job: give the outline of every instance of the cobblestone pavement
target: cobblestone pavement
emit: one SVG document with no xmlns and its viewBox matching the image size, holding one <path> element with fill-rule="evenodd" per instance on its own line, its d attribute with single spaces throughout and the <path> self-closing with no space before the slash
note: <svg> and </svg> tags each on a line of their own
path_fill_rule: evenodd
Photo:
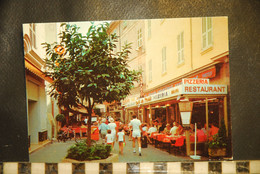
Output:
<svg viewBox="0 0 260 174">
<path fill-rule="evenodd" d="M 175 154 L 169 154 L 166 150 L 162 150 L 158 148 L 156 148 L 152 145 L 148 144 L 148 148 L 142 148 L 142 156 L 139 156 L 137 142 L 136 143 L 136 152 L 138 153 L 133 153 L 132 143 L 133 142 L 128 140 L 128 136 L 126 136 L 126 145 L 124 149 L 124 153 L 123 155 L 119 154 L 119 162 L 153 162 L 174 161 L 179 161 L 190 160 L 190 158 L 186 157 L 179 156 L 177 157 L 173 155 Z M 61 162 L 64 157 L 65 159 L 65 157 L 67 153 L 67 149 L 75 143 L 75 141 L 71 140 L 73 141 L 61 142 L 54 142 L 36 151 L 31 154 L 30 155 L 30 162 L 49 162 L 56 163 Z M 119 147 L 117 142 L 116 141 L 114 149 L 111 153 L 119 153 Z M 101 143 L 101 139 L 100 141 L 97 143 Z"/>
</svg>

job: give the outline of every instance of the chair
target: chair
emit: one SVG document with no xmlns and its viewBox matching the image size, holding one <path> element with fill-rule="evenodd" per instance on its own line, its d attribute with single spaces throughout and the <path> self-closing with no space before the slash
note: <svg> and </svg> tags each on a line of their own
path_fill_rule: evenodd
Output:
<svg viewBox="0 0 260 174">
<path fill-rule="evenodd" d="M 91 139 L 97 141 L 99 140 L 99 130 L 97 126 L 92 126 L 91 129 Z"/>
<path fill-rule="evenodd" d="M 79 136 L 81 139 L 81 128 L 73 128 L 73 129 L 75 132 L 75 136 Z"/>
<path fill-rule="evenodd" d="M 164 145 L 168 145 L 168 152 L 170 152 L 171 143 L 171 139 L 170 138 L 166 136 L 167 137 L 163 138 L 163 141 L 162 141 Z"/>
<path fill-rule="evenodd" d="M 184 145 L 184 139 L 185 139 L 182 135 L 181 137 L 177 138 L 174 144 L 171 144 L 171 147 L 175 147 L 179 149 L 180 151 L 183 149 L 181 149 Z M 177 154 L 176 152 L 175 155 Z"/>
<path fill-rule="evenodd" d="M 198 136 L 198 142 L 205 142 L 207 139 L 207 135 L 201 135 L 203 136 Z"/>
<path fill-rule="evenodd" d="M 195 142 L 195 136 L 194 135 L 190 135 L 190 142 Z"/>
<path fill-rule="evenodd" d="M 160 134 L 156 136 L 158 137 L 156 138 L 157 142 L 158 143 L 160 144 L 164 141 L 163 140 L 166 136 L 166 134 Z"/>
<path fill-rule="evenodd" d="M 82 137 L 83 136 L 87 136 L 87 128 L 81 128 Z"/>
</svg>

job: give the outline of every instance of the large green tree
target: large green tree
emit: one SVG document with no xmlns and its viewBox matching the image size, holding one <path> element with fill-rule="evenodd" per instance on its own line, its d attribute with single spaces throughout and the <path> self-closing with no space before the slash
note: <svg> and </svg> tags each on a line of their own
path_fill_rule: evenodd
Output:
<svg viewBox="0 0 260 174">
<path fill-rule="evenodd" d="M 134 70 L 130 70 L 127 64 L 131 46 L 128 44 L 123 47 L 121 51 L 115 52 L 117 37 L 115 34 L 108 34 L 108 30 L 109 24 L 107 23 L 96 25 L 92 23 L 85 36 L 77 30 L 80 28 L 75 25 L 63 24 L 61 25 L 62 31 L 59 35 L 61 40 L 60 43 L 43 43 L 44 47 L 46 50 L 46 57 L 45 61 L 46 65 L 46 76 L 52 77 L 53 81 L 51 88 L 50 95 L 58 100 L 59 106 L 64 106 L 68 111 L 73 112 L 82 113 L 74 108 L 85 108 L 88 118 L 88 144 L 90 147 L 91 125 L 91 114 L 95 103 L 99 103 L 117 101 L 124 99 L 130 92 L 134 85 L 134 81 L 138 81 L 140 72 Z"/>
</svg>

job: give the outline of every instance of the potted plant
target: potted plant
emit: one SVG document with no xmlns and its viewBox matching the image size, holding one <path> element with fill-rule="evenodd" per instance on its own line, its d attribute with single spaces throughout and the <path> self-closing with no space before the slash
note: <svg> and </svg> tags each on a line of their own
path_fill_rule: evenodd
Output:
<svg viewBox="0 0 260 174">
<path fill-rule="evenodd" d="M 65 120 L 65 116 L 62 114 L 57 114 L 56 117 L 56 121 L 63 122 Z"/>
<path fill-rule="evenodd" d="M 56 121 L 58 121 L 58 124 L 60 128 L 62 122 L 65 121 L 65 116 L 62 114 L 57 114 L 56 117 Z M 58 129 L 59 129 L 59 128 L 58 127 Z"/>
<path fill-rule="evenodd" d="M 118 160 L 118 155 L 116 154 L 111 154 L 111 149 L 112 151 L 111 145 L 101 144 L 95 144 L 97 143 L 93 140 L 90 141 L 92 142 L 90 147 L 87 146 L 86 141 L 82 141 L 78 142 L 69 148 L 67 152 L 68 152 L 67 155 L 63 161 L 64 162 L 72 162 L 79 161 L 77 162 L 88 161 L 97 161 L 95 160 L 105 161 L 107 162 L 111 160 L 114 162 L 117 162 Z"/>
<path fill-rule="evenodd" d="M 208 153 L 210 157 L 222 157 L 226 156 L 227 139 L 226 133 L 226 129 L 223 118 L 221 121 L 221 125 L 217 134 L 215 135 L 214 135 L 212 140 L 208 141 Z"/>
</svg>

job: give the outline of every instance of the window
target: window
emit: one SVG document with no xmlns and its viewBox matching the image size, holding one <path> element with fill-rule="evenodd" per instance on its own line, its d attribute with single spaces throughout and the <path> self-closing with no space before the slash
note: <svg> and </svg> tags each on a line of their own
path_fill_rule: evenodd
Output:
<svg viewBox="0 0 260 174">
<path fill-rule="evenodd" d="M 151 20 L 148 20 L 148 39 L 152 38 L 151 37 Z"/>
<path fill-rule="evenodd" d="M 117 51 L 118 43 L 115 43 L 114 53 L 115 52 L 116 54 Z M 116 28 L 113 32 L 113 36 L 114 34 L 117 38 L 117 32 Z"/>
<path fill-rule="evenodd" d="M 149 60 L 149 81 L 152 81 L 152 60 Z"/>
<path fill-rule="evenodd" d="M 138 37 L 138 41 L 137 39 L 138 44 L 138 48 L 142 46 L 142 29 L 140 28 L 137 33 Z"/>
<path fill-rule="evenodd" d="M 181 33 L 177 36 L 177 49 L 178 51 L 177 50 L 178 56 L 178 64 L 183 63 L 184 61 L 184 34 L 183 32 Z"/>
<path fill-rule="evenodd" d="M 202 50 L 204 50 L 212 46 L 213 42 L 212 24 L 212 18 L 208 17 L 204 17 L 203 19 L 202 17 Z"/>
<path fill-rule="evenodd" d="M 165 73 L 167 69 L 166 68 L 166 47 L 163 47 L 162 50 L 162 74 L 164 74 Z"/>
<path fill-rule="evenodd" d="M 30 35 L 31 43 L 33 48 L 36 48 L 36 41 L 35 28 L 36 30 L 35 24 L 31 24 L 29 25 L 30 31 Z"/>
</svg>

